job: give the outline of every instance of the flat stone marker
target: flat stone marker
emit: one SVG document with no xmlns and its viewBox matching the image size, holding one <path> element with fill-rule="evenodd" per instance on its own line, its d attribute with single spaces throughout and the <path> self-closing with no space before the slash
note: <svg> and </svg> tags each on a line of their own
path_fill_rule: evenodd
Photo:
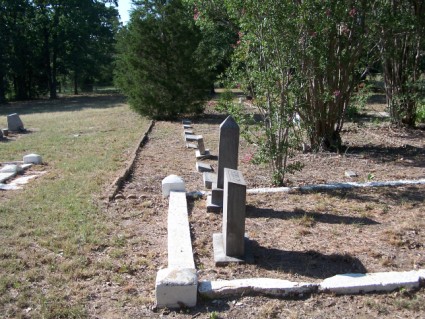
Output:
<svg viewBox="0 0 425 319">
<path fill-rule="evenodd" d="M 9 179 L 14 178 L 12 177 L 16 176 L 16 173 L 9 172 L 7 173 L 0 173 L 0 183 L 3 183 Z"/>
<path fill-rule="evenodd" d="M 186 120 L 182 120 L 182 124 L 185 125 L 190 125 L 193 123 L 189 120 L 185 119 Z"/>
<path fill-rule="evenodd" d="M 230 262 L 246 262 L 245 245 L 246 240 L 245 233 L 246 194 L 246 185 L 242 173 L 236 170 L 225 168 L 224 171 L 224 201 L 223 214 L 222 233 L 213 234 L 214 258 L 216 265 L 226 264 Z"/>
<path fill-rule="evenodd" d="M 337 275 L 326 279 L 320 284 L 319 291 L 324 291 L 339 294 L 352 294 L 372 292 L 392 291 L 401 287 L 407 288 L 408 289 L 419 288 L 421 277 L 420 272 L 416 271 L 412 271 L 408 272 L 387 272 L 362 274 L 356 273 Z"/>
<path fill-rule="evenodd" d="M 194 143 L 186 143 L 186 148 L 197 149 L 197 145 Z"/>
<path fill-rule="evenodd" d="M 19 116 L 17 113 L 14 113 L 7 116 L 8 128 L 9 131 L 21 131 L 25 130 L 24 127 L 24 125 Z"/>
<path fill-rule="evenodd" d="M 185 192 L 185 184 L 182 178 L 176 175 L 170 175 L 168 176 L 162 180 L 162 194 L 164 198 L 169 196 L 171 191 L 181 192 Z"/>
<path fill-rule="evenodd" d="M 192 125 L 184 124 L 183 123 L 183 127 L 186 131 L 186 129 L 191 129 L 192 127 Z"/>
<path fill-rule="evenodd" d="M 198 172 L 212 172 L 213 170 L 212 166 L 209 164 L 201 162 L 197 162 L 196 164 L 196 168 Z"/>
<path fill-rule="evenodd" d="M 7 164 L 9 165 L 6 165 L 0 169 L 0 173 L 14 173 L 15 175 L 20 172 L 24 170 L 23 169 L 20 165 L 11 164 Z"/>
<path fill-rule="evenodd" d="M 223 206 L 223 196 L 224 174 L 224 169 L 228 168 L 236 170 L 238 165 L 238 157 L 239 137 L 240 133 L 239 126 L 231 116 L 229 116 L 220 124 L 219 151 L 217 178 L 217 183 L 212 189 L 212 195 L 207 200 L 207 212 L 219 212 Z"/>
<path fill-rule="evenodd" d="M 192 130 L 184 130 L 184 134 L 187 135 L 194 135 L 194 131 Z"/>
</svg>

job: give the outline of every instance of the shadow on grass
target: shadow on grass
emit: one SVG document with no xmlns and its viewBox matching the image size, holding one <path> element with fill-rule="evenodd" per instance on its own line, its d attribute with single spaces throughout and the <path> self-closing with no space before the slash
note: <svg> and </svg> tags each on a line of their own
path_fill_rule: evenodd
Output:
<svg viewBox="0 0 425 319">
<path fill-rule="evenodd" d="M 391 204 L 395 205 L 400 204 L 400 202 L 408 203 L 421 204 L 425 203 L 425 193 L 423 187 L 412 185 L 413 186 L 372 188 L 366 189 L 337 190 L 333 191 L 329 191 L 326 193 L 332 196 L 343 199 L 355 200 L 361 202 L 370 202 Z"/>
<path fill-rule="evenodd" d="M 40 113 L 57 112 L 64 112 L 77 111 L 89 108 L 94 108 L 103 109 L 115 107 L 117 103 L 126 103 L 125 96 L 118 94 L 99 94 L 95 95 L 90 95 L 68 96 L 52 100 L 45 99 L 25 101 L 13 102 L 0 106 L 0 115 L 3 116 L 13 113 L 17 113 L 21 115 Z"/>
<path fill-rule="evenodd" d="M 309 212 L 301 209 L 297 209 L 293 211 L 277 211 L 272 209 L 258 208 L 251 205 L 247 205 L 246 210 L 246 218 L 272 218 L 285 220 L 298 219 L 305 218 L 306 217 L 314 220 L 314 222 L 330 224 L 341 224 L 370 225 L 375 225 L 379 224 L 379 223 L 370 218 L 364 217 L 342 216 L 326 213 Z"/>
<path fill-rule="evenodd" d="M 366 146 L 350 147 L 346 153 L 349 154 L 363 155 L 365 158 L 383 162 L 391 162 L 399 160 L 399 164 L 403 166 L 420 167 L 425 167 L 425 148 L 419 148 L 408 145 L 401 147 L 390 147 L 370 146 Z"/>
<path fill-rule="evenodd" d="M 252 245 L 252 250 L 256 265 L 264 269 L 281 271 L 287 273 L 291 273 L 313 278 L 324 279 L 338 274 L 351 273 L 366 273 L 367 270 L 360 260 L 347 254 L 337 254 L 325 255 L 315 251 L 307 251 L 303 252 L 297 251 L 287 251 L 271 248 L 263 247 L 253 240 Z"/>
</svg>

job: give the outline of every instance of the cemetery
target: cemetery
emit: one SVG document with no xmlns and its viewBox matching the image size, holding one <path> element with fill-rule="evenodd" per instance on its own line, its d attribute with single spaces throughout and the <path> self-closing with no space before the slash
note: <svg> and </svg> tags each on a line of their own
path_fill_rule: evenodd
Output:
<svg viewBox="0 0 425 319">
<path fill-rule="evenodd" d="M 120 199 L 111 202 L 111 208 L 119 210 L 122 204 L 131 206 L 133 195 L 143 193 L 142 198 L 151 198 L 149 210 L 153 215 L 168 213 L 168 225 L 155 215 L 155 227 L 161 227 L 161 233 L 168 234 L 168 249 L 155 258 L 158 274 L 150 274 L 156 279 L 148 284 L 155 293 L 156 312 L 162 313 L 167 308 L 180 308 L 183 304 L 193 308 L 195 313 L 204 307 L 225 311 L 229 305 L 235 313 L 247 310 L 249 304 L 272 297 L 267 303 L 279 308 L 273 297 L 298 296 L 299 300 L 308 295 L 315 300 L 327 300 L 330 292 L 341 296 L 336 303 L 369 298 L 376 300 L 376 294 L 371 297 L 361 297 L 364 293 L 392 291 L 402 289 L 419 288 L 423 280 L 424 258 L 423 235 L 423 193 L 425 181 L 421 165 L 417 166 L 417 175 L 410 175 L 417 165 L 408 165 L 408 175 L 404 165 L 422 162 L 421 139 L 409 139 L 409 143 L 418 143 L 417 153 L 411 152 L 400 137 L 388 137 L 390 145 L 401 144 L 399 149 L 404 155 L 377 154 L 372 158 L 370 153 L 339 154 L 300 154 L 308 161 L 326 163 L 324 168 L 315 167 L 295 174 L 297 187 L 271 188 L 266 179 L 266 168 L 253 165 L 245 159 L 251 150 L 242 139 L 236 142 L 239 152 L 237 164 L 228 164 L 231 168 L 223 168 L 221 190 L 218 186 L 220 168 L 221 128 L 226 129 L 227 116 L 222 116 L 217 119 L 196 118 L 178 123 L 156 122 L 148 142 L 141 151 L 131 181 L 122 189 Z M 181 206 L 175 204 L 174 194 L 164 195 L 160 183 L 153 183 L 160 175 L 150 176 L 151 167 L 139 160 L 145 157 L 151 159 L 154 152 L 161 158 L 172 157 L 166 164 L 149 161 L 155 172 L 164 172 L 162 183 L 172 176 L 182 182 L 175 194 L 187 193 L 187 212 L 192 244 L 185 249 L 170 248 L 170 232 L 179 232 L 180 226 L 170 220 L 170 212 Z M 228 214 L 227 205 L 239 206 L 245 224 L 238 232 L 237 238 L 236 253 L 226 253 L 225 235 L 228 224 L 234 232 L 235 226 Z M 173 265 L 184 272 L 178 276 L 172 271 L 171 255 L 193 249 L 193 265 Z M 198 141 L 201 149 L 208 147 L 211 157 L 199 159 Z M 228 203 L 224 199 L 232 192 L 234 185 L 243 188 Z M 153 144 L 166 142 L 169 147 L 163 151 L 158 151 Z M 369 171 L 382 177 L 382 182 L 368 178 Z M 219 199 L 211 210 L 212 197 L 215 191 Z M 182 143 L 178 133 L 190 129 L 192 134 L 184 134 Z M 198 283 L 198 298 L 194 299 L 194 282 Z M 198 168 L 207 166 L 213 169 L 206 172 Z M 409 222 L 401 216 L 408 210 Z M 157 240 L 150 240 L 150 247 L 157 245 Z M 297 301 L 284 301 L 296 307 Z M 173 289 L 183 289 L 184 293 L 175 293 Z M 232 139 L 232 132 L 222 136 Z M 243 244 L 250 248 L 247 256 Z M 345 171 L 356 171 L 355 176 Z"/>
<path fill-rule="evenodd" d="M 83 293 L 75 295 L 76 301 L 88 294 L 95 298 L 88 303 L 91 315 L 101 315 L 112 311 L 123 316 L 161 316 L 169 314 L 184 318 L 199 317 L 208 319 L 213 312 L 224 318 L 234 318 L 246 313 L 250 317 L 266 317 L 285 313 L 289 316 L 304 313 L 334 317 L 345 307 L 350 314 L 383 314 L 393 311 L 402 316 L 409 316 L 412 311 L 422 311 L 424 296 L 422 285 L 425 265 L 424 242 L 424 218 L 423 131 L 415 133 L 387 131 L 385 127 L 372 124 L 359 131 L 354 122 L 344 137 L 352 147 L 345 154 L 329 153 L 301 153 L 297 155 L 307 166 L 289 177 L 290 181 L 285 187 L 272 187 L 266 166 L 254 165 L 250 160 L 253 149 L 239 135 L 237 125 L 233 119 L 210 108 L 203 116 L 173 122 L 152 121 L 133 137 L 133 142 L 128 144 L 125 165 L 103 183 L 105 194 L 101 213 L 115 240 L 106 245 L 98 244 L 84 254 L 91 262 L 75 269 L 86 273 L 74 284 L 83 287 Z M 10 200 L 33 188 L 51 184 L 51 177 L 57 165 L 52 152 L 45 148 L 42 155 L 44 174 L 18 191 L 2 191 L 3 200 Z M 43 130 L 33 129 L 33 122 L 27 123 L 24 116 L 25 127 L 32 133 L 13 137 L 7 145 L 21 140 L 37 139 Z M 72 145 L 91 132 L 81 128 L 76 133 L 68 130 L 65 137 Z M 61 265 L 67 262 L 58 255 L 57 261 Z M 40 158 L 30 153 L 29 160 Z M 220 156 L 223 148 L 228 156 Z M 113 268 L 102 266 L 112 262 Z"/>
<path fill-rule="evenodd" d="M 186 319 L 323 318 L 425 318 L 425 115 L 425 1 L 328 1 L 146 0 L 96 0 L 75 2 L 48 1 L 3 1 L 1 13 L 0 92 L 0 318 L 179 318 Z"/>
</svg>

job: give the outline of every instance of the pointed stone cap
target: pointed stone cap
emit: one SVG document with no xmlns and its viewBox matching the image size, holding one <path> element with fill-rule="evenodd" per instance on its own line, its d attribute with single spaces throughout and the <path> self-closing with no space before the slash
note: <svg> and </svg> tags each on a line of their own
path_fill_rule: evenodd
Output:
<svg viewBox="0 0 425 319">
<path fill-rule="evenodd" d="M 239 127 L 235 120 L 234 119 L 230 114 L 220 125 L 220 130 L 224 128 L 225 129 L 239 129 Z"/>
<path fill-rule="evenodd" d="M 171 191 L 178 191 L 185 192 L 185 184 L 182 178 L 176 175 L 170 175 L 168 176 L 162 180 L 162 194 L 164 198 L 169 196 Z"/>
</svg>

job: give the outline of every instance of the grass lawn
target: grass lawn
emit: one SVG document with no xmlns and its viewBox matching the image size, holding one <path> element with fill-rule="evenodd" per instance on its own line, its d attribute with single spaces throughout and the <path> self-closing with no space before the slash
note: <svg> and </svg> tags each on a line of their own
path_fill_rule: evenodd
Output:
<svg viewBox="0 0 425 319">
<path fill-rule="evenodd" d="M 84 301 L 80 298 L 81 283 L 95 276 L 97 272 L 109 265 L 95 265 L 88 257 L 88 253 L 101 247 L 119 245 L 101 211 L 101 196 L 114 179 L 118 171 L 123 168 L 136 144 L 149 125 L 149 121 L 132 112 L 120 96 L 106 95 L 62 98 L 56 101 L 40 101 L 11 104 L 0 108 L 0 127 L 7 127 L 6 115 L 17 111 L 29 132 L 10 138 L 8 142 L 0 142 L 0 162 L 19 160 L 26 154 L 35 153 L 42 155 L 45 165 L 32 168 L 48 172 L 26 185 L 23 190 L 0 192 L 0 313 L 2 317 L 41 317 L 45 318 L 70 317 L 85 317 Z"/>
</svg>

